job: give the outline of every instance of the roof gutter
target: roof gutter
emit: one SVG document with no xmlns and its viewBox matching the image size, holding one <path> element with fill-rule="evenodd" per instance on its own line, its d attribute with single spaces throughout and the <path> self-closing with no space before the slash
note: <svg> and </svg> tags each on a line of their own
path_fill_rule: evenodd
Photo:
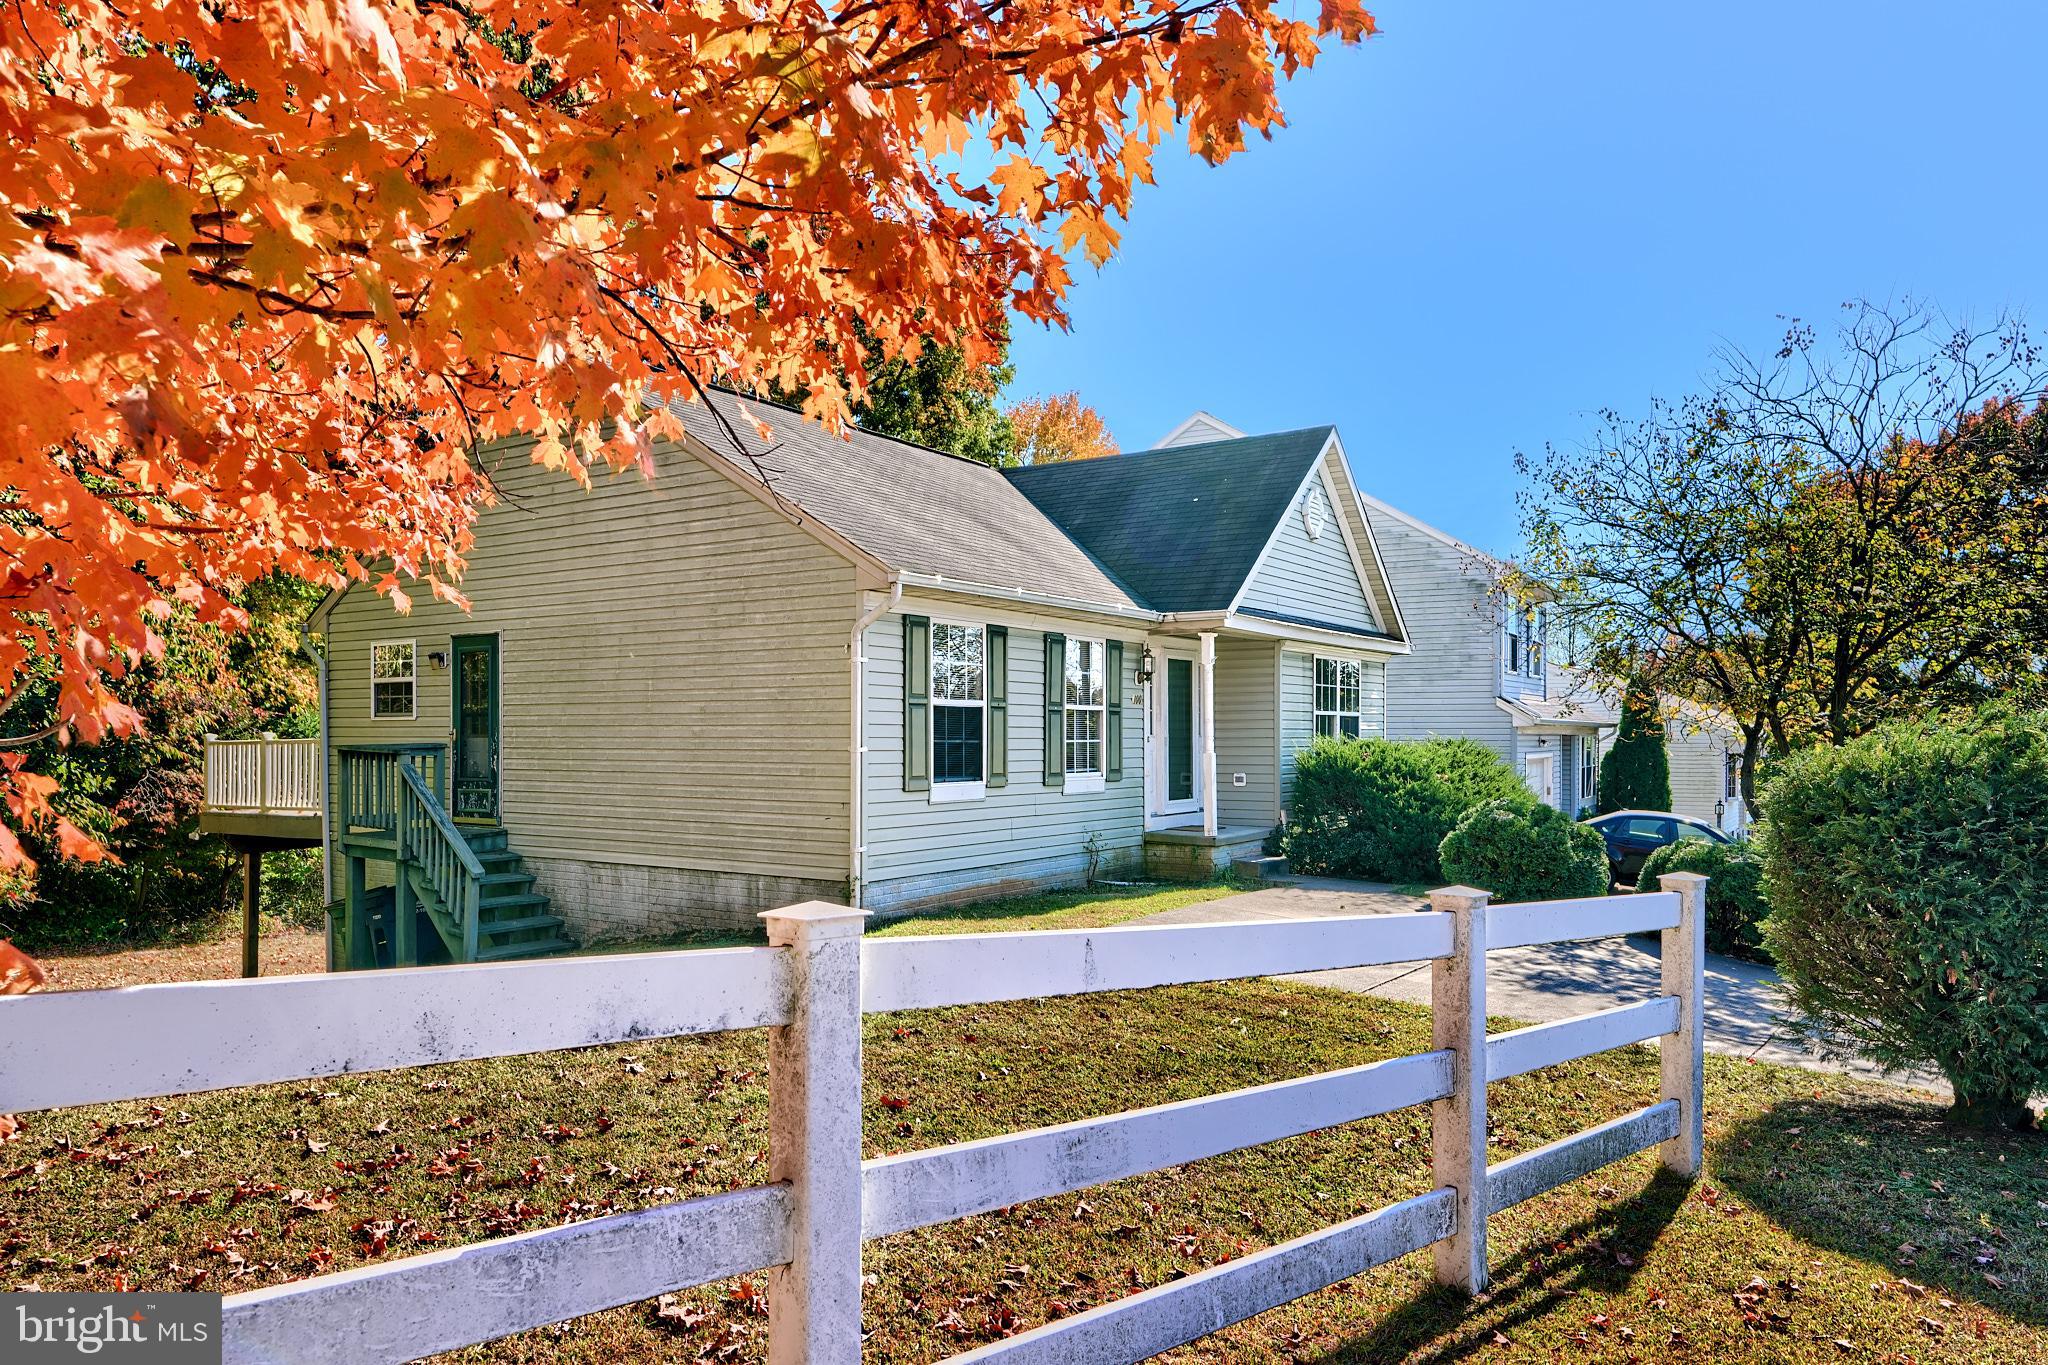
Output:
<svg viewBox="0 0 2048 1365">
<path fill-rule="evenodd" d="M 1154 623 L 1167 619 L 1162 614 L 1148 609 L 1093 602 L 1057 595 L 950 579 L 942 575 L 897 571 L 890 576 L 897 585 L 1014 602 L 1073 613 Z"/>
</svg>

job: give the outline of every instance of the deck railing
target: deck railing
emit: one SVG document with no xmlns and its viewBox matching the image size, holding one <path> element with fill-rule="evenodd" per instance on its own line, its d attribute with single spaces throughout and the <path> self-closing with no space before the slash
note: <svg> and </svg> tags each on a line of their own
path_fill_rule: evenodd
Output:
<svg viewBox="0 0 2048 1365">
<path fill-rule="evenodd" d="M 389 836 L 396 835 L 402 786 L 400 767 L 414 769 L 437 800 L 445 800 L 447 752 L 445 745 L 433 744 L 339 745 L 336 750 L 336 830 L 339 837 L 358 830 Z"/>
<path fill-rule="evenodd" d="M 319 815 L 322 803 L 319 739 L 280 739 L 268 734 L 256 739 L 226 740 L 208 734 L 204 751 L 205 807 L 217 811 L 254 814 Z"/>
<path fill-rule="evenodd" d="M 1434 1248 L 1437 1279 L 1472 1291 L 1485 1287 L 1487 1216 L 1654 1144 L 1666 1168 L 1696 1176 L 1702 1161 L 1704 877 L 1670 873 L 1658 894 L 1496 906 L 1468 887 L 1435 891 L 1430 912 L 1328 919 L 862 940 L 862 911 L 815 903 L 767 913 L 771 946 L 233 982 L 188 983 L 0 999 L 0 1110 L 30 1110 L 737 1029 L 769 1027 L 770 1184 L 369 1265 L 228 1296 L 223 1319 L 226 1362 L 406 1361 L 742 1273 L 768 1269 L 770 1360 L 855 1363 L 861 1356 L 862 1241 L 1153 1171 L 1419 1104 L 1432 1105 L 1434 1188 L 1394 1205 L 952 1357 L 962 1362 L 1136 1362 L 1414 1251 Z M 862 1161 L 861 1014 L 1421 960 L 1431 960 L 1435 1047 L 1427 1053 L 1069 1124 Z M 1487 948 L 1661 930 L 1663 994 L 1657 999 L 1489 1037 L 1485 1032 Z M 1663 1057 L 1658 1102 L 1490 1167 L 1486 1158 L 1487 1082 L 1651 1038 Z"/>
</svg>

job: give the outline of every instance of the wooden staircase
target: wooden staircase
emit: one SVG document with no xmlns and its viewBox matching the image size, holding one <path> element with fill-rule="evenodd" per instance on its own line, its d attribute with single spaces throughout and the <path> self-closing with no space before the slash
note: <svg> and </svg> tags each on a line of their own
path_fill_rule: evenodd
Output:
<svg viewBox="0 0 2048 1365">
<path fill-rule="evenodd" d="M 433 746 L 350 746 L 341 748 L 336 820 L 339 846 L 347 861 L 349 889 L 337 916 L 337 959 L 351 968 L 416 965 L 433 962 L 496 962 L 541 956 L 575 948 L 557 914 L 500 825 L 456 825 L 439 797 L 445 770 Z M 367 866 L 374 861 L 391 865 L 391 887 L 369 887 Z"/>
<path fill-rule="evenodd" d="M 479 942 L 475 960 L 488 962 L 540 956 L 571 949 L 578 945 L 564 934 L 565 920 L 553 913 L 549 896 L 537 889 L 535 875 L 526 869 L 521 855 L 509 847 L 509 834 L 500 826 L 458 826 L 485 871 L 479 882 Z"/>
</svg>

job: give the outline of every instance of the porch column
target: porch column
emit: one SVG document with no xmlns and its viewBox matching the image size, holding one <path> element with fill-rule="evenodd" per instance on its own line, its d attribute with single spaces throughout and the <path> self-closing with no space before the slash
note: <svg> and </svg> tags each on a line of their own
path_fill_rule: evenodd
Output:
<svg viewBox="0 0 2048 1365">
<path fill-rule="evenodd" d="M 1200 664 L 1201 730 L 1203 741 L 1202 775 L 1203 817 L 1204 834 L 1214 837 L 1218 826 L 1218 792 L 1214 724 L 1214 689 L 1216 636 L 1214 632 L 1200 632 Z"/>
</svg>

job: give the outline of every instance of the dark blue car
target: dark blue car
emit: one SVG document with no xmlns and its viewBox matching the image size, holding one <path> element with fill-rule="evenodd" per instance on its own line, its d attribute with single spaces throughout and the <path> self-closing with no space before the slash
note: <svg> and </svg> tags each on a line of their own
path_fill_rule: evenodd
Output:
<svg viewBox="0 0 2048 1365">
<path fill-rule="evenodd" d="M 1727 836 L 1708 824 L 1668 811 L 1625 810 L 1605 814 L 1584 822 L 1600 833 L 1606 845 L 1612 881 L 1618 885 L 1634 885 L 1649 854 L 1657 849 L 1687 838 L 1700 838 L 1719 843 L 1730 842 Z"/>
</svg>

